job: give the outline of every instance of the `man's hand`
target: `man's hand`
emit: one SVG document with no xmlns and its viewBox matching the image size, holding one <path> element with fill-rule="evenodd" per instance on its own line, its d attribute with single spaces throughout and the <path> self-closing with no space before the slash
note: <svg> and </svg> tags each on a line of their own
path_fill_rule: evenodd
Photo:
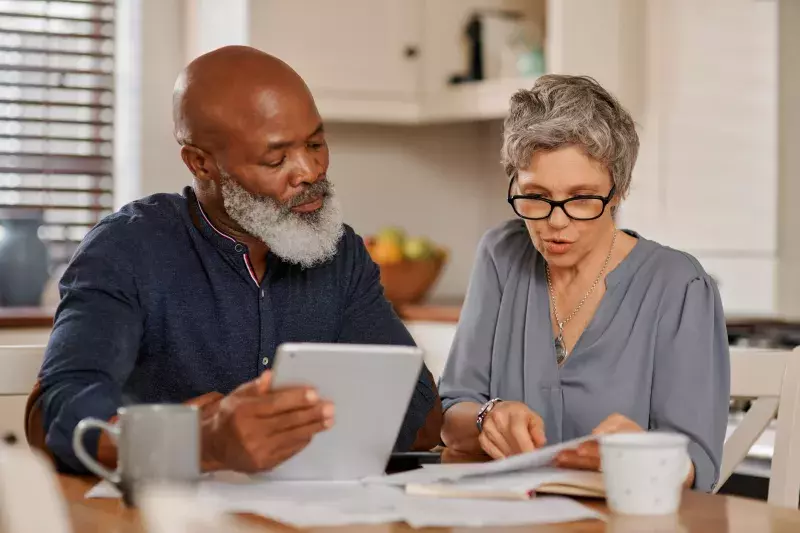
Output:
<svg viewBox="0 0 800 533">
<path fill-rule="evenodd" d="M 268 386 L 272 375 L 267 371 L 258 378 L 242 385 L 220 401 L 216 411 L 202 423 L 202 442 L 203 462 L 206 470 L 226 469 L 250 473 L 272 469 L 299 452 L 308 444 L 316 433 L 330 428 L 333 424 L 334 409 L 332 404 L 321 400 L 314 389 L 307 387 L 297 387 L 271 391 Z"/>
<path fill-rule="evenodd" d="M 483 450 L 494 459 L 502 458 L 521 453 L 532 451 L 546 444 L 543 419 L 522 402 L 504 401 L 496 404 L 483 421 L 483 427 L 478 440 Z"/>
<path fill-rule="evenodd" d="M 559 467 L 599 471 L 601 467 L 599 444 L 596 440 L 583 443 L 573 450 L 566 450 L 561 452 L 555 459 L 554 464 Z M 623 415 L 617 414 L 612 414 L 597 426 L 592 432 L 593 435 L 630 432 L 643 432 L 644 430 L 637 424 Z"/>
</svg>

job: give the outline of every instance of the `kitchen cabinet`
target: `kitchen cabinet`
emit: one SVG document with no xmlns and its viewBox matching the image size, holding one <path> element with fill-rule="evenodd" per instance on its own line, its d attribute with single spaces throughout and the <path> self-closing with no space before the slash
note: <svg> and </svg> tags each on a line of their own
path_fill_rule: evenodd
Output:
<svg viewBox="0 0 800 533">
<path fill-rule="evenodd" d="M 453 85 L 448 82 L 452 76 L 465 73 L 468 66 L 468 53 L 464 33 L 467 22 L 476 10 L 502 10 L 520 13 L 533 34 L 543 37 L 549 71 L 589 74 L 624 92 L 629 90 L 634 73 L 629 71 L 627 58 L 641 48 L 636 44 L 644 11 L 639 0 L 336 0 L 260 0 L 250 4 L 249 41 L 252 45 L 280 57 L 298 71 L 307 82 L 325 119 L 331 122 L 398 124 L 417 124 L 499 119 L 506 115 L 509 97 L 518 89 L 531 87 L 535 78 L 509 76 Z"/>
<path fill-rule="evenodd" d="M 733 317 L 739 316 L 752 317 L 777 315 L 778 310 L 776 293 L 778 260 L 774 257 L 742 254 L 723 255 L 707 252 L 694 254 L 705 270 L 716 280 L 726 315 Z"/>
<path fill-rule="evenodd" d="M 673 0 L 651 3 L 658 21 L 660 76 L 656 100 L 662 108 L 660 153 L 664 200 L 670 242 L 677 247 L 710 255 L 730 255 L 738 252 L 767 259 L 777 251 L 777 211 L 778 189 L 777 154 L 778 94 L 777 15 L 775 3 L 746 0 Z"/>
<path fill-rule="evenodd" d="M 365 99 L 405 101 L 414 101 L 418 92 L 420 79 L 420 59 L 418 53 L 422 36 L 423 0 L 260 0 L 251 2 L 250 39 L 252 45 L 279 57 L 297 70 L 316 94 L 347 99 Z"/>
<path fill-rule="evenodd" d="M 730 315 L 770 315 L 779 313 L 778 294 L 779 249 L 778 244 L 779 207 L 778 142 L 778 52 L 776 3 L 745 0 L 672 0 L 647 2 L 646 47 L 649 51 L 641 129 L 642 149 L 634 178 L 629 221 L 647 231 L 644 235 L 694 255 L 718 282 L 726 312 Z"/>
</svg>

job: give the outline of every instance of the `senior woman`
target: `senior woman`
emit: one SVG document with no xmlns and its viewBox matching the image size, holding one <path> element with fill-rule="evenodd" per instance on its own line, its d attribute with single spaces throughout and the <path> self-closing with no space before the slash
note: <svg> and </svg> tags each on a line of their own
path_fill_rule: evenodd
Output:
<svg viewBox="0 0 800 533">
<path fill-rule="evenodd" d="M 445 413 L 442 437 L 448 448 L 467 453 L 484 452 L 496 459 L 593 433 L 656 430 L 676 431 L 688 435 L 691 463 L 685 483 L 700 490 L 711 490 L 718 476 L 729 405 L 729 358 L 726 328 L 718 290 L 710 277 L 691 255 L 655 243 L 632 231 L 618 229 L 614 215 L 629 190 L 639 143 L 633 120 L 619 102 L 591 78 L 549 74 L 538 79 L 533 88 L 514 94 L 505 124 L 502 157 L 509 180 L 508 199 L 517 218 L 489 231 L 481 240 L 456 337 L 439 387 Z M 558 456 L 558 465 L 595 470 L 601 466 L 595 442 Z"/>
</svg>

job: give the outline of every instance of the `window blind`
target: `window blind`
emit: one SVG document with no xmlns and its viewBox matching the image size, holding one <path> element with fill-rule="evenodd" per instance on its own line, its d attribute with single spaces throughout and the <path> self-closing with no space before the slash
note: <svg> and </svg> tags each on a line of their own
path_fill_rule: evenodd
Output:
<svg viewBox="0 0 800 533">
<path fill-rule="evenodd" d="M 114 1 L 48 0 L 0 0 L 0 212 L 24 212 L 42 217 L 38 235 L 48 246 L 52 264 L 68 261 L 81 239 L 104 216 L 112 212 L 113 188 L 112 172 L 114 100 Z"/>
</svg>

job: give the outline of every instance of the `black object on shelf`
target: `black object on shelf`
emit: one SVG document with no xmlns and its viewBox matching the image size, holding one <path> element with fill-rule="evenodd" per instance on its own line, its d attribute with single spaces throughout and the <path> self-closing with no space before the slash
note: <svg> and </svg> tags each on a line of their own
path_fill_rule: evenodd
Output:
<svg viewBox="0 0 800 533">
<path fill-rule="evenodd" d="M 474 13 L 470 18 L 465 29 L 465 35 L 467 39 L 469 48 L 469 62 L 466 73 L 459 74 L 455 74 L 449 79 L 450 84 L 458 84 L 467 82 L 484 80 L 483 59 L 482 28 L 481 18 L 479 13 Z"/>
<path fill-rule="evenodd" d="M 486 45 L 485 22 L 486 17 L 499 17 L 513 19 L 519 19 L 521 14 L 514 11 L 488 9 L 490 10 L 477 10 L 470 17 L 465 27 L 464 32 L 468 46 L 468 64 L 465 72 L 452 75 L 449 80 L 450 85 L 484 80 L 487 76 L 487 67 L 484 63 L 484 49 Z"/>
</svg>

